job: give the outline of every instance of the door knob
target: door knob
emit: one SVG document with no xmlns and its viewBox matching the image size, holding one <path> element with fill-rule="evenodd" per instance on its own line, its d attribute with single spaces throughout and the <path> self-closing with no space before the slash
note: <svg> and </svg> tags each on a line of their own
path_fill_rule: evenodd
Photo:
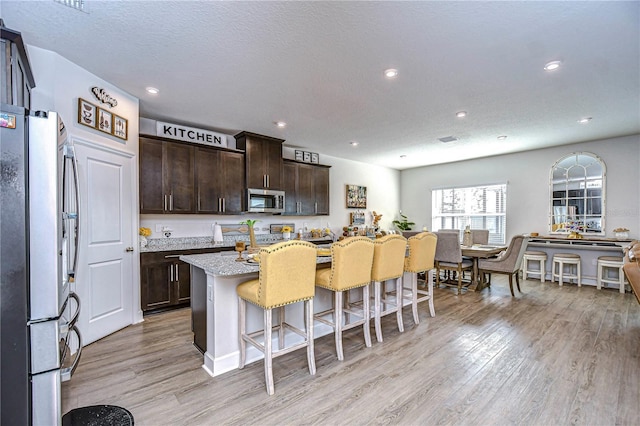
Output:
<svg viewBox="0 0 640 426">
<path fill-rule="evenodd" d="M 134 248 L 132 247 L 127 247 L 126 250 L 126 252 L 133 252 L 134 250 Z"/>
</svg>

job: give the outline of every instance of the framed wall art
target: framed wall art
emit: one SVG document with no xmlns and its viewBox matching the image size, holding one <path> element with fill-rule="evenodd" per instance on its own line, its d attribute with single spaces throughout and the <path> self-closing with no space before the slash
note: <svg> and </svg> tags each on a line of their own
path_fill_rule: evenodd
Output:
<svg viewBox="0 0 640 426">
<path fill-rule="evenodd" d="M 346 184 L 346 208 L 353 208 L 366 209 L 367 197 L 366 190 L 366 186 L 352 185 Z"/>
<path fill-rule="evenodd" d="M 298 161 L 302 162 L 304 158 L 304 152 L 300 150 L 295 150 L 295 160 Z"/>
<path fill-rule="evenodd" d="M 364 225 L 365 223 L 365 213 L 361 211 L 358 211 L 350 213 L 350 225 Z"/>
<path fill-rule="evenodd" d="M 309 161 L 313 164 L 319 164 L 319 157 L 318 153 L 313 153 L 312 151 L 311 156 L 311 160 Z"/>
<path fill-rule="evenodd" d="M 101 131 L 107 133 L 112 134 L 112 121 L 113 117 L 111 113 L 103 109 L 98 107 L 98 117 L 97 128 Z"/>
<path fill-rule="evenodd" d="M 128 134 L 128 120 L 119 116 L 114 114 L 113 119 L 113 135 L 124 140 L 127 140 Z"/>
<path fill-rule="evenodd" d="M 94 105 L 81 98 L 78 98 L 78 123 L 79 123 L 92 128 L 96 128 L 97 107 Z"/>
</svg>

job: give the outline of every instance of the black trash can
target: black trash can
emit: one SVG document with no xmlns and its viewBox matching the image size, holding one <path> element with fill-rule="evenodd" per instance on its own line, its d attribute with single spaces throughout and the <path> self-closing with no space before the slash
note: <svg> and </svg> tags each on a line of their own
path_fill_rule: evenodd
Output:
<svg viewBox="0 0 640 426">
<path fill-rule="evenodd" d="M 110 405 L 94 405 L 96 406 L 81 407 L 71 410 L 62 416 L 62 426 L 134 426 L 134 419 L 132 415 L 128 410 L 121 407 Z"/>
</svg>

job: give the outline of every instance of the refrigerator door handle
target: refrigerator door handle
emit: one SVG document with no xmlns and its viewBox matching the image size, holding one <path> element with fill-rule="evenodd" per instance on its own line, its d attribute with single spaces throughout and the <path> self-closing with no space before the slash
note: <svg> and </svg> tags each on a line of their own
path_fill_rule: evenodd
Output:
<svg viewBox="0 0 640 426">
<path fill-rule="evenodd" d="M 74 238 L 74 244 L 73 263 L 69 267 L 68 274 L 72 283 L 74 280 L 77 269 L 79 255 L 80 225 L 80 216 L 79 212 L 80 208 L 80 196 L 79 179 L 77 163 L 74 147 L 70 145 L 66 145 L 64 148 L 64 154 L 65 162 L 63 166 L 63 191 L 62 198 L 64 204 L 66 201 L 66 173 L 67 175 L 66 161 L 70 159 L 72 167 L 73 188 L 74 190 L 72 196 L 75 203 L 76 212 L 64 212 L 65 219 L 75 219 L 75 230 L 69 230 L 69 232 L 74 231 L 73 240 Z"/>
<path fill-rule="evenodd" d="M 75 333 L 78 339 L 79 348 L 76 354 L 72 364 L 70 367 L 62 368 L 61 371 L 61 381 L 64 382 L 69 380 L 74 373 L 78 365 L 81 355 L 83 349 L 82 338 L 79 329 L 75 325 L 71 328 L 71 332 Z"/>
</svg>

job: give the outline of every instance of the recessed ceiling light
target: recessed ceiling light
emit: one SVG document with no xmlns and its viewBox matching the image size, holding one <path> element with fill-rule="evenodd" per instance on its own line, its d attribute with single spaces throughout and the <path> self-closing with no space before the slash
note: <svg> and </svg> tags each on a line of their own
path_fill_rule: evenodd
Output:
<svg viewBox="0 0 640 426">
<path fill-rule="evenodd" d="M 578 123 L 583 124 L 589 123 L 592 119 L 592 117 L 585 117 L 578 120 Z"/>
<path fill-rule="evenodd" d="M 286 122 L 280 121 L 278 121 L 276 122 L 273 123 L 279 128 L 283 128 L 286 127 Z"/>
<path fill-rule="evenodd" d="M 448 143 L 449 142 L 453 142 L 458 140 L 459 139 L 454 136 L 446 136 L 448 137 L 444 137 L 437 139 L 440 140 L 442 142 Z"/>
<path fill-rule="evenodd" d="M 557 70 L 560 66 L 561 65 L 561 61 L 552 61 L 545 64 L 544 69 L 544 70 L 549 71 Z"/>
<path fill-rule="evenodd" d="M 456 113 L 456 117 L 459 118 L 463 118 L 467 116 L 467 112 L 465 111 L 460 111 Z"/>
<path fill-rule="evenodd" d="M 500 135 L 502 136 L 498 136 L 497 139 L 499 140 L 503 140 L 507 139 L 507 136 L 505 135 Z"/>
<path fill-rule="evenodd" d="M 355 147 L 359 145 L 360 144 L 356 141 L 352 141 L 351 140 L 350 145 Z"/>
<path fill-rule="evenodd" d="M 147 87 L 146 90 L 149 93 L 154 95 L 159 93 L 159 89 L 158 89 L 154 87 Z"/>
<path fill-rule="evenodd" d="M 388 69 L 384 71 L 384 73 L 385 77 L 389 78 L 393 78 L 397 77 L 398 73 L 398 70 L 396 69 Z"/>
</svg>

